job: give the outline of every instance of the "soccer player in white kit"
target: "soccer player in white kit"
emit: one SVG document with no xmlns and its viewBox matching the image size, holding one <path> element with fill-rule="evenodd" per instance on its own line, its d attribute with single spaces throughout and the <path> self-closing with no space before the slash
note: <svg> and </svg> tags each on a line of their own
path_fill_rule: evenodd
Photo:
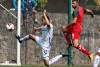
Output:
<svg viewBox="0 0 100 67">
<path fill-rule="evenodd" d="M 51 65 L 57 61 L 59 60 L 57 59 L 60 59 L 62 57 L 68 56 L 68 55 L 62 52 L 59 53 L 61 54 L 49 60 L 49 54 L 51 47 L 51 42 L 53 34 L 53 26 L 50 22 L 49 20 L 50 20 L 48 16 L 46 15 L 46 11 L 45 9 L 41 20 L 42 22 L 42 26 L 40 27 L 34 27 L 34 29 L 39 31 L 40 29 L 42 31 L 42 35 L 41 36 L 37 36 L 32 34 L 27 35 L 22 38 L 18 37 L 20 36 L 16 34 L 15 37 L 16 35 L 16 37 L 19 41 L 21 43 L 24 41 L 31 39 L 37 43 L 41 48 L 42 50 L 42 54 L 45 66 L 46 65 L 47 66 Z"/>
<path fill-rule="evenodd" d="M 93 67 L 94 65 L 94 67 L 98 67 L 98 66 L 100 59 L 100 48 L 98 48 L 98 50 L 95 56 Z M 100 31 L 100 27 L 99 26 L 98 31 Z"/>
<path fill-rule="evenodd" d="M 99 67 L 98 66 L 100 59 L 100 47 L 97 52 L 95 57 L 93 66 L 95 67 Z"/>
</svg>

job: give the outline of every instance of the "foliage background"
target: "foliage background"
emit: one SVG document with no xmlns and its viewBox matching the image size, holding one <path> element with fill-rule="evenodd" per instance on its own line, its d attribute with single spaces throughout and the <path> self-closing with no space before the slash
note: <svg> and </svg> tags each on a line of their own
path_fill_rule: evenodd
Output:
<svg viewBox="0 0 100 67">
<path fill-rule="evenodd" d="M 86 0 L 87 5 L 86 6 L 87 8 L 98 11 L 99 9 L 100 11 L 100 0 Z"/>
</svg>

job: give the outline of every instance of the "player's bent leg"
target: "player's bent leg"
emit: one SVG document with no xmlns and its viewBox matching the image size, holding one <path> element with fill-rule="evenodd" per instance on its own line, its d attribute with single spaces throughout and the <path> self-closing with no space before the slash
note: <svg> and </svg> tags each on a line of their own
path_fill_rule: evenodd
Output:
<svg viewBox="0 0 100 67">
<path fill-rule="evenodd" d="M 73 40 L 73 45 L 76 49 L 77 48 L 79 44 L 78 45 L 78 40 Z"/>
<path fill-rule="evenodd" d="M 20 38 L 18 34 L 15 34 L 15 36 L 19 41 L 21 43 L 24 41 L 31 39 L 35 41 L 36 41 L 36 36 L 32 34 L 27 35 L 22 38 Z"/>
<path fill-rule="evenodd" d="M 49 54 L 51 47 L 50 45 L 49 48 L 45 47 L 40 44 L 40 45 L 42 48 L 42 55 L 44 60 L 44 64 L 47 66 L 49 66 L 55 63 L 56 62 L 62 57 L 69 56 L 64 53 L 62 52 L 61 51 L 60 55 L 57 56 L 49 60 Z M 47 44 L 46 43 L 46 45 L 47 45 Z"/>
<path fill-rule="evenodd" d="M 44 59 L 44 64 L 47 66 L 49 66 L 49 59 Z"/>
<path fill-rule="evenodd" d="M 70 56 L 62 52 L 59 53 L 61 54 L 49 60 L 49 58 L 48 57 L 44 58 L 44 64 L 47 66 L 49 66 L 53 64 L 58 61 L 61 57 L 63 57 Z"/>
<path fill-rule="evenodd" d="M 65 38 L 69 45 L 70 43 L 71 45 L 71 40 L 69 34 L 67 32 L 63 32 Z"/>
<path fill-rule="evenodd" d="M 79 44 L 78 45 L 78 40 L 74 40 L 73 43 L 74 47 L 81 51 L 82 52 L 86 54 L 87 54 L 90 59 L 91 63 L 93 60 L 93 55 L 83 46 Z"/>
<path fill-rule="evenodd" d="M 73 43 L 74 47 L 81 51 L 82 52 L 88 55 L 88 57 L 91 53 L 82 45 L 78 44 L 78 40 L 74 40 Z"/>
<path fill-rule="evenodd" d="M 32 34 L 29 34 L 29 38 L 33 40 L 34 41 L 36 41 L 36 36 Z"/>
<path fill-rule="evenodd" d="M 64 36 L 69 45 L 73 45 L 71 43 L 71 39 L 67 30 L 68 29 L 63 26 L 62 29 Z"/>
<path fill-rule="evenodd" d="M 24 37 L 19 39 L 19 42 L 22 43 L 22 42 L 30 39 L 29 36 L 30 35 L 28 35 L 24 36 Z"/>
<path fill-rule="evenodd" d="M 47 66 L 49 66 L 53 64 L 59 60 L 62 56 L 63 55 L 59 55 L 55 57 L 49 60 L 50 59 L 44 59 L 44 64 Z"/>
</svg>

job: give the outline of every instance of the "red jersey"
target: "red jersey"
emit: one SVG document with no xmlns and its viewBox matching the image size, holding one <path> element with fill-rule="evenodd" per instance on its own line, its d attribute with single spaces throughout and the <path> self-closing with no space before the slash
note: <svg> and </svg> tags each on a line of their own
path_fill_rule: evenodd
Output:
<svg viewBox="0 0 100 67">
<path fill-rule="evenodd" d="M 76 23 L 72 25 L 73 27 L 73 31 L 82 30 L 82 23 L 84 16 L 85 11 L 86 11 L 83 7 L 79 6 L 78 7 L 74 9 L 74 10 L 72 15 L 74 19 L 75 16 L 77 18 Z"/>
</svg>

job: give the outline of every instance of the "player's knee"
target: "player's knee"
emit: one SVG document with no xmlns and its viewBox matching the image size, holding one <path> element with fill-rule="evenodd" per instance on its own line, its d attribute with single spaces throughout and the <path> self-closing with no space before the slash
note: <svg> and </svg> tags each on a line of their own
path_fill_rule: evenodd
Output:
<svg viewBox="0 0 100 67">
<path fill-rule="evenodd" d="M 45 57 L 44 60 L 44 64 L 47 66 L 51 65 L 49 64 L 50 62 L 49 61 L 49 57 Z"/>
<path fill-rule="evenodd" d="M 76 49 L 77 48 L 79 44 L 78 45 L 78 40 L 73 40 L 73 45 Z"/>
<path fill-rule="evenodd" d="M 45 66 L 49 66 L 49 64 L 45 64 Z"/>
<path fill-rule="evenodd" d="M 32 36 L 32 34 L 29 34 L 29 38 L 33 37 Z"/>
<path fill-rule="evenodd" d="M 72 45 L 76 48 L 79 46 L 76 45 Z"/>
<path fill-rule="evenodd" d="M 78 46 L 78 44 L 74 44 L 73 42 L 73 45 L 76 49 Z"/>
<path fill-rule="evenodd" d="M 49 66 L 49 62 L 48 61 L 44 61 L 45 66 Z"/>
</svg>

